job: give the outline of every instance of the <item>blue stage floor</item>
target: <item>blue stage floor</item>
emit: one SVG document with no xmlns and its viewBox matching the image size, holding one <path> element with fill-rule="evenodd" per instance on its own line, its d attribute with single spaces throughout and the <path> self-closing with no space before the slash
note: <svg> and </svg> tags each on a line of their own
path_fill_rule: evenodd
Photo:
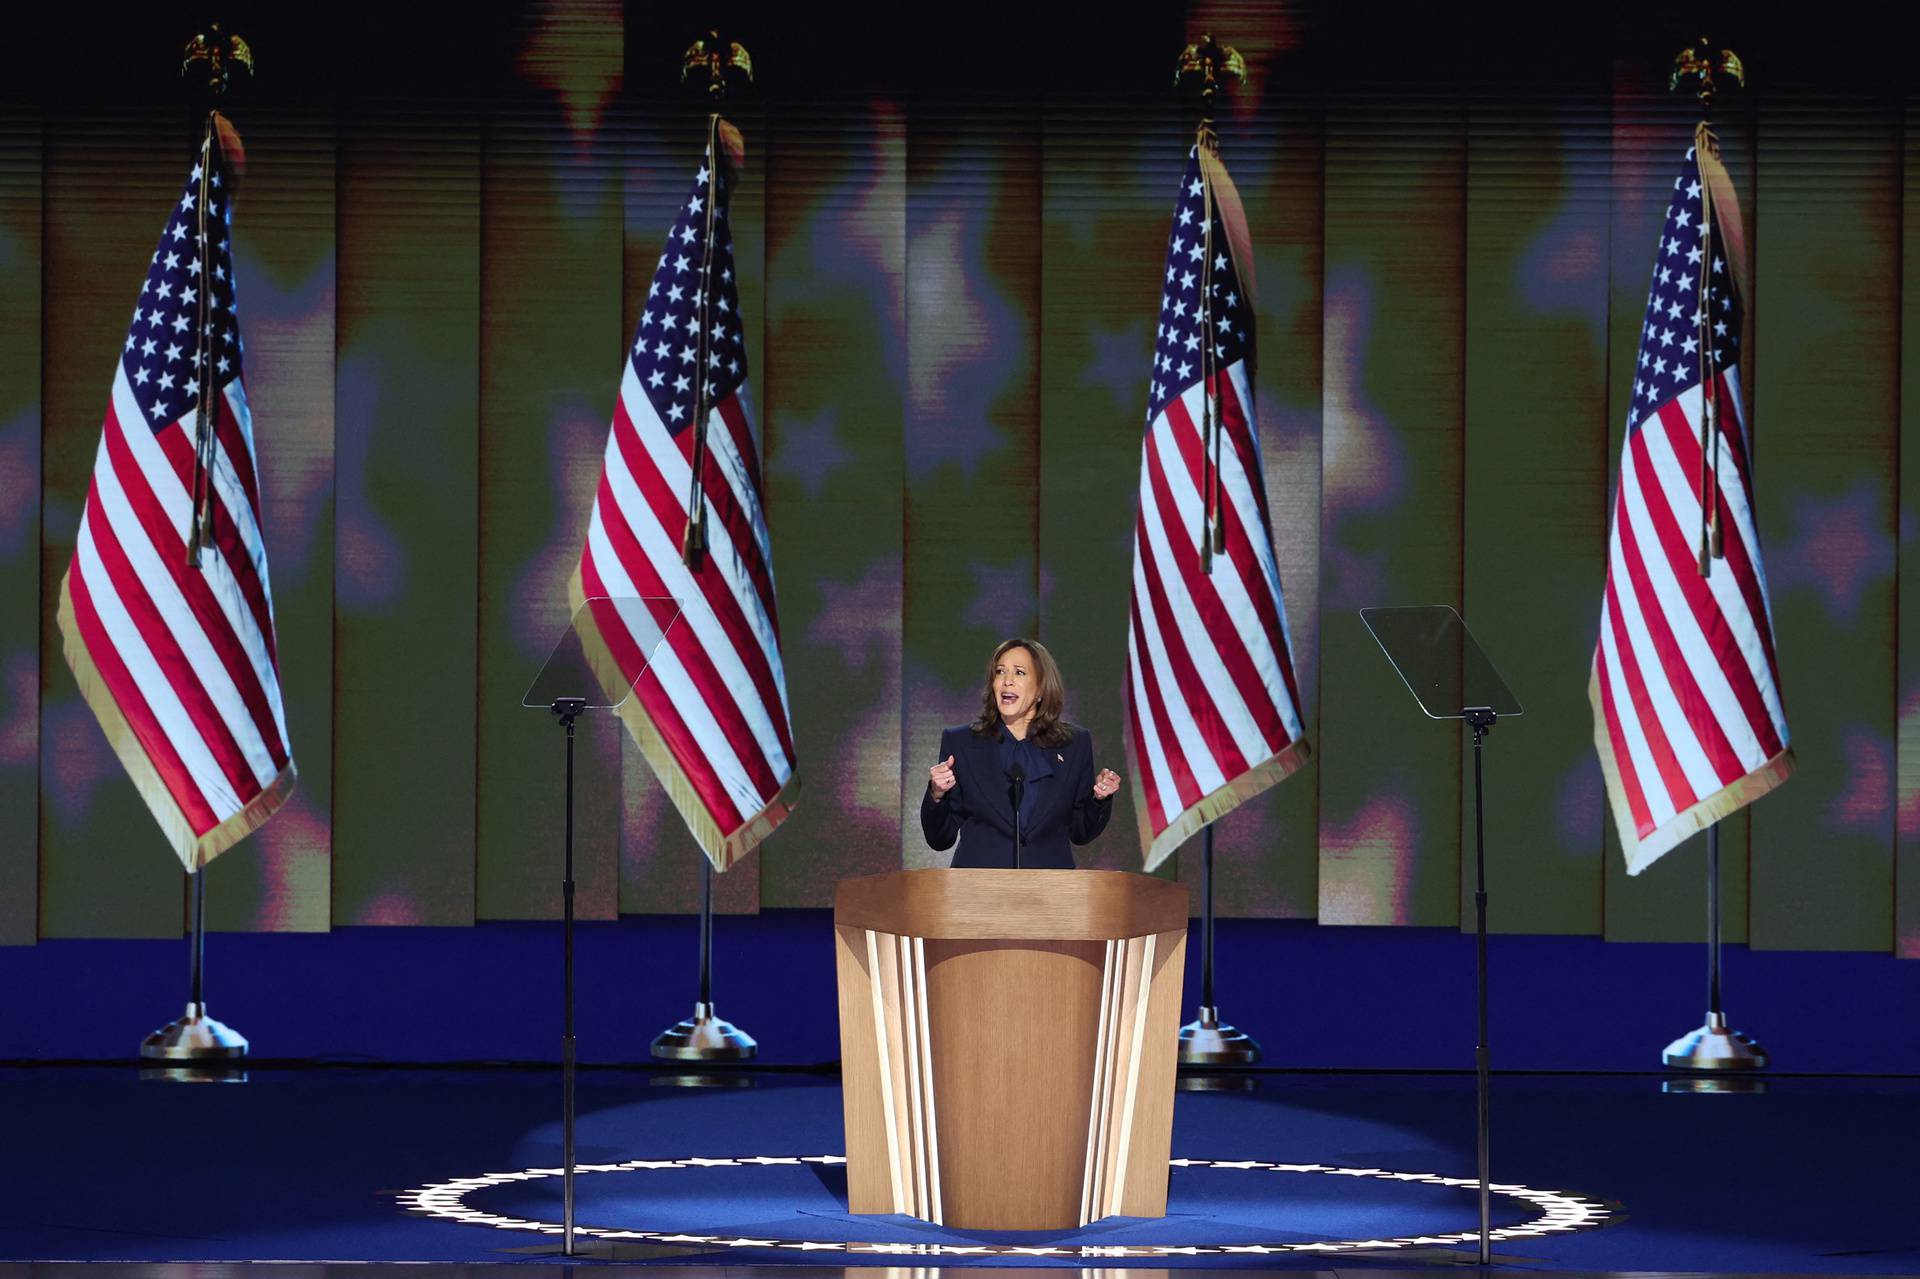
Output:
<svg viewBox="0 0 1920 1279">
<path fill-rule="evenodd" d="M 624 1233 L 603 1246 L 618 1259 L 661 1263 L 1271 1267 L 1405 1267 L 1462 1260 L 1472 1249 L 1423 1241 L 1475 1228 L 1474 1192 L 1445 1182 L 1474 1174 L 1471 1076 L 1267 1074 L 1249 1091 L 1180 1094 L 1174 1137 L 1175 1159 L 1218 1162 L 1174 1167 L 1166 1220 L 1111 1220 L 1058 1237 L 968 1234 L 898 1218 L 851 1217 L 844 1209 L 838 1086 L 830 1076 L 760 1074 L 736 1077 L 743 1087 L 685 1089 L 643 1072 L 589 1071 L 581 1076 L 579 1156 L 580 1224 Z M 302 1260 L 540 1263 L 553 1239 L 486 1220 L 559 1223 L 558 1151 L 558 1076 L 548 1071 L 256 1070 L 243 1086 L 142 1083 L 130 1069 L 35 1067 L 0 1071 L 8 1106 L 0 1260 L 173 1261 Z M 1571 1199 L 1496 1197 L 1495 1225 L 1520 1225 L 1548 1210 L 1566 1221 L 1604 1207 L 1607 1225 L 1502 1240 L 1495 1254 L 1513 1268 L 1570 1271 L 1905 1273 L 1920 1271 L 1919 1080 L 1771 1079 L 1762 1095 L 1664 1095 L 1659 1077 L 1500 1076 L 1494 1086 L 1494 1180 Z M 460 1179 L 533 1171 L 532 1176 L 440 1189 L 426 1198 L 465 1221 L 409 1210 L 409 1193 Z"/>
</svg>

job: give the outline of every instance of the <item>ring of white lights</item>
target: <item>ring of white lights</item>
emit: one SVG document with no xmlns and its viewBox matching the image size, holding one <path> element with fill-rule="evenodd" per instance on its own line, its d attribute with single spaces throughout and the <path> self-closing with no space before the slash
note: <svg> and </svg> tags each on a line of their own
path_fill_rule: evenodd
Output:
<svg viewBox="0 0 1920 1279">
<path fill-rule="evenodd" d="M 606 1240 L 865 1255 L 1014 1256 L 1101 1258 L 1154 1258 L 1238 1254 L 1344 1253 L 1475 1243 L 1479 1231 L 1353 1240 L 1227 1245 L 1036 1246 L 811 1240 L 651 1231 L 575 1225 L 576 1234 Z M 563 1225 L 495 1214 L 464 1206 L 467 1194 L 494 1186 L 562 1177 L 561 1168 L 531 1168 L 454 1179 L 399 1193 L 398 1199 L 410 1212 L 469 1224 L 552 1235 L 563 1234 Z M 1494 1241 L 1564 1234 L 1605 1224 L 1611 1212 L 1602 1202 L 1570 1192 L 1535 1189 L 1515 1184 L 1492 1184 L 1492 1193 L 1526 1202 L 1539 1210 L 1538 1217 L 1489 1231 Z M 1477 1179 L 1318 1164 L 1176 1158 L 1169 1162 L 1174 1167 L 1329 1175 L 1472 1189 L 1479 1187 Z M 576 1165 L 576 1174 L 699 1168 L 845 1164 L 843 1155 L 814 1155 L 634 1160 L 621 1163 Z"/>
</svg>

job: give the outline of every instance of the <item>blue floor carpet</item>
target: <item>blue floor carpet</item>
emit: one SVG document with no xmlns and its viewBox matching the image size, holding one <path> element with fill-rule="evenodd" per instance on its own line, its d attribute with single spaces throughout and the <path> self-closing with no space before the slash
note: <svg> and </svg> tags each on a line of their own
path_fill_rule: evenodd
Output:
<svg viewBox="0 0 1920 1279">
<path fill-rule="evenodd" d="M 1180 1094 L 1176 1111 L 1175 1157 L 1194 1160 L 1323 1166 L 1319 1171 L 1191 1166 L 1172 1169 L 1167 1219 L 1113 1219 L 1061 1236 L 989 1235 L 845 1213 L 843 1173 L 835 1164 L 779 1161 L 841 1153 L 838 1087 L 828 1078 L 755 1075 L 744 1088 L 686 1090 L 627 1072 L 587 1072 L 580 1088 L 579 1158 L 585 1166 L 762 1156 L 772 1161 L 586 1172 L 579 1179 L 579 1222 L 602 1229 L 691 1236 L 623 1253 L 632 1260 L 901 1263 L 901 1254 L 782 1250 L 783 1242 L 1035 1248 L 1021 1264 L 1080 1267 L 1088 1260 L 1043 1250 L 1197 1244 L 1209 1249 L 1430 1237 L 1474 1228 L 1473 1192 L 1429 1181 L 1338 1175 L 1327 1168 L 1471 1178 L 1475 1161 L 1470 1077 L 1268 1075 L 1253 1092 Z M 408 1212 L 405 1193 L 452 1179 L 551 1167 L 558 1162 L 558 1078 L 541 1072 L 257 1071 L 244 1086 L 179 1086 L 138 1082 L 128 1070 L 31 1068 L 0 1072 L 8 1104 L 0 1260 L 541 1260 L 544 1235 Z M 1495 1181 L 1585 1196 L 1614 1206 L 1608 1226 L 1498 1245 L 1499 1259 L 1515 1269 L 1890 1273 L 1920 1272 L 1920 1183 L 1912 1153 L 1920 1125 L 1920 1082 L 1783 1079 L 1758 1096 L 1668 1096 L 1657 1078 L 1503 1077 L 1495 1081 Z M 475 1214 L 558 1223 L 560 1181 L 540 1176 L 470 1190 L 460 1204 Z M 1333 1255 L 1208 1251 L 1143 1264 L 1327 1267 Z M 1456 1260 L 1461 1250 L 1417 1245 L 1337 1256 L 1341 1268 Z M 1496 1226 L 1536 1216 L 1531 1203 L 1498 1197 Z M 1010 1257 L 939 1255 L 940 1265 L 1008 1261 Z M 770 1241 L 729 1248 L 721 1238 Z"/>
</svg>

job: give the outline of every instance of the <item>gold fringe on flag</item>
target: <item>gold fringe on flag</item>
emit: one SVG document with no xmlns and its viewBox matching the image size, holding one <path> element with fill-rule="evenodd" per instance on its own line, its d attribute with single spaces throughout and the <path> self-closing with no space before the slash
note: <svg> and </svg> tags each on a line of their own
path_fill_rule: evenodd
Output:
<svg viewBox="0 0 1920 1279">
<path fill-rule="evenodd" d="M 1615 825 L 1625 854 L 1627 874 L 1637 875 L 1654 861 L 1692 835 L 1731 815 L 1779 786 L 1793 773 L 1796 759 L 1790 746 L 1738 779 L 1677 814 L 1643 842 L 1639 839 L 1610 738 L 1596 670 L 1590 674 L 1589 698 L 1594 718 L 1594 738 Z"/>
<path fill-rule="evenodd" d="M 1151 873 L 1196 832 L 1301 769 L 1312 755 L 1307 739 L 1301 738 L 1198 801 L 1157 836 L 1153 834 L 1142 784 L 1136 776 L 1130 783 L 1142 846 L 1145 850 L 1142 871 Z M 1145 752 L 1135 751 L 1131 757 L 1143 760 Z"/>
<path fill-rule="evenodd" d="M 725 872 L 775 830 L 797 806 L 800 789 L 800 776 L 796 770 L 775 796 L 733 832 L 724 832 L 714 822 L 696 788 L 678 764 L 636 694 L 630 694 L 628 680 L 601 634 L 586 601 L 580 570 L 576 567 L 569 579 L 568 596 L 581 646 L 608 702 L 617 702 L 616 712 L 698 844 L 718 872 Z"/>
<path fill-rule="evenodd" d="M 197 834 L 159 774 L 98 671 L 80 633 L 70 595 L 70 572 L 62 578 L 56 616 L 64 654 L 86 703 L 93 712 L 115 754 L 160 827 L 162 834 L 188 872 L 197 871 L 261 827 L 294 791 L 297 773 L 293 760 L 243 809 L 204 834 Z"/>
</svg>

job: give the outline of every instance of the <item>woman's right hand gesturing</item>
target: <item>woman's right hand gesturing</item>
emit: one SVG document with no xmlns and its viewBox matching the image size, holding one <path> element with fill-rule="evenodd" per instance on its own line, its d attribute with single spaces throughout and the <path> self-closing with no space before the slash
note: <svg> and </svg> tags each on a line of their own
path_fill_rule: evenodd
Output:
<svg viewBox="0 0 1920 1279">
<path fill-rule="evenodd" d="M 935 802 L 941 801 L 948 792 L 955 788 L 957 784 L 953 769 L 954 757 L 950 754 L 945 760 L 930 767 L 929 772 L 931 794 Z"/>
</svg>

